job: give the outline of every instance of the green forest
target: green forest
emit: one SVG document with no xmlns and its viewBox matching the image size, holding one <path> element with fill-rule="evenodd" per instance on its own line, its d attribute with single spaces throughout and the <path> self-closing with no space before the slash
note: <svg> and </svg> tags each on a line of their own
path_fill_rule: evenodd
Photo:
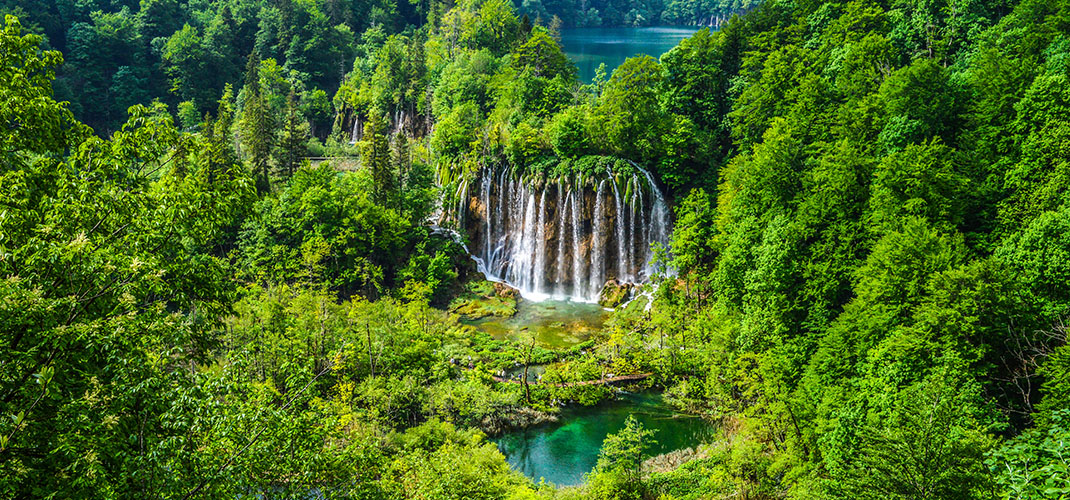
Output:
<svg viewBox="0 0 1070 500">
<path fill-rule="evenodd" d="M 0 439 L 0 498 L 652 499 L 1070 499 L 1070 0 L 581 0 L 430 0 L 0 0 Z M 606 210 L 630 232 L 655 193 L 671 208 L 672 235 L 652 247 L 653 271 L 640 283 L 600 290 L 607 321 L 569 347 L 495 336 L 472 325 L 481 318 L 510 318 L 528 299 L 479 271 L 470 254 L 494 219 L 475 193 L 490 173 L 543 193 L 529 204 L 565 214 L 565 189 L 618 207 Z M 634 419 L 606 438 L 582 485 L 559 486 L 518 472 L 491 438 L 614 401 L 622 390 L 656 392 L 679 414 L 703 419 L 716 431 L 671 467 L 649 451 L 658 437 Z M 562 28 L 709 24 L 660 57 L 638 55 L 583 82 L 559 43 Z M 551 219 L 531 234 L 567 241 Z M 587 252 L 594 255 L 600 222 L 594 220 Z M 614 262 L 629 253 L 617 232 Z M 529 382 L 529 366 L 546 370 Z"/>
</svg>

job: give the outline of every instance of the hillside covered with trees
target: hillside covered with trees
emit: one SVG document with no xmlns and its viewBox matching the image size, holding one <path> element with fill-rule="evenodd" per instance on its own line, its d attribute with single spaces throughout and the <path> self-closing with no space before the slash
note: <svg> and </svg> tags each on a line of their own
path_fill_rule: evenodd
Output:
<svg viewBox="0 0 1070 500">
<path fill-rule="evenodd" d="M 454 2 L 373 0 L 286 1 L 230 0 L 219 2 L 190 2 L 174 0 L 127 1 L 3 0 L 0 11 L 18 16 L 24 27 L 44 37 L 43 47 L 63 52 L 65 60 L 54 86 L 57 99 L 70 102 L 73 114 L 102 134 L 114 131 L 125 121 L 127 107 L 160 99 L 182 118 L 178 123 L 187 129 L 212 109 L 225 84 L 239 81 L 245 71 L 248 55 L 255 53 L 262 59 L 274 59 L 274 76 L 293 83 L 303 117 L 314 125 L 314 135 L 324 139 L 331 126 L 330 101 L 344 75 L 352 69 L 354 57 L 364 55 L 392 33 L 416 34 L 424 24 L 440 24 Z M 709 25 L 755 7 L 757 0 L 664 1 L 602 0 L 587 2 L 528 0 L 516 6 L 518 15 L 547 26 L 592 26 Z"/>
<path fill-rule="evenodd" d="M 556 40 L 563 13 L 595 10 L 602 24 L 635 24 L 634 9 L 654 24 L 692 21 L 667 14 L 677 2 L 617 5 L 477 0 L 462 2 L 224 1 L 56 2 L 0 1 L 0 228 L 0 498 L 853 499 L 1044 499 L 1070 496 L 1070 346 L 1070 0 L 765 0 L 759 5 L 687 5 L 696 12 L 747 9 L 717 30 L 702 29 L 659 58 L 639 56 L 584 83 Z M 642 295 L 620 307 L 592 338 L 567 349 L 496 339 L 461 318 L 513 312 L 517 298 L 483 280 L 468 255 L 463 209 L 480 172 L 502 167 L 526 185 L 570 184 L 584 190 L 647 171 L 673 208 L 674 230 Z M 645 451 L 652 436 L 634 421 L 607 438 L 585 484 L 567 489 L 535 481 L 512 469 L 488 436 L 550 420 L 566 406 L 591 406 L 614 398 L 614 387 L 594 382 L 608 372 L 640 381 L 632 387 L 660 391 L 678 410 L 712 421 L 717 435 L 681 464 L 653 469 Z M 496 373 L 536 363 L 548 366 L 542 383 L 501 383 Z"/>
</svg>

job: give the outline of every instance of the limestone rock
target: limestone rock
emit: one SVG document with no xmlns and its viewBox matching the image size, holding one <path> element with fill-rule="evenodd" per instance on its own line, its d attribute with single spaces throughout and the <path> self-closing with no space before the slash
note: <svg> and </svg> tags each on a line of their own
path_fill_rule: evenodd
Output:
<svg viewBox="0 0 1070 500">
<path fill-rule="evenodd" d="M 494 282 L 494 289 L 497 296 L 502 298 L 509 299 L 517 299 L 521 296 L 519 290 L 504 283 L 498 282 Z"/>
<path fill-rule="evenodd" d="M 604 307 L 611 308 L 616 308 L 625 302 L 631 297 L 634 285 L 630 283 L 622 283 L 615 279 L 611 279 L 605 283 L 599 295 L 598 303 Z"/>
</svg>

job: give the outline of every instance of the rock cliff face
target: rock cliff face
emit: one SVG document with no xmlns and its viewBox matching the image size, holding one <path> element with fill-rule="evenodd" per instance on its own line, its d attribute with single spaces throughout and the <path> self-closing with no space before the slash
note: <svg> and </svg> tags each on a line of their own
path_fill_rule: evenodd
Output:
<svg viewBox="0 0 1070 500">
<path fill-rule="evenodd" d="M 669 210 L 663 195 L 648 172 L 637 168 L 634 174 L 614 174 L 609 171 L 580 183 L 573 179 L 537 183 L 523 179 L 510 168 L 483 169 L 471 184 L 465 187 L 458 210 L 463 229 L 468 235 L 471 251 L 480 269 L 492 280 L 503 281 L 519 289 L 525 297 L 537 300 L 548 298 L 597 301 L 605 283 L 614 279 L 621 283 L 641 283 L 651 276 L 652 243 L 667 245 L 671 229 Z"/>
</svg>

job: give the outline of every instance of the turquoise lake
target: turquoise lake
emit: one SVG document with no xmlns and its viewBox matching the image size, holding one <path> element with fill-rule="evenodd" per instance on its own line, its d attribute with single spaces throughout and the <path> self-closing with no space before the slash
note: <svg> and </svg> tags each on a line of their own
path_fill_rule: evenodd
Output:
<svg viewBox="0 0 1070 500">
<path fill-rule="evenodd" d="M 613 27 L 611 28 L 584 28 L 562 29 L 561 34 L 561 43 L 566 53 L 578 67 L 580 81 L 587 82 L 593 79 L 597 68 L 602 63 L 606 64 L 607 76 L 628 57 L 644 54 L 657 58 L 678 44 L 680 40 L 691 36 L 699 27 Z"/>
<path fill-rule="evenodd" d="M 584 483 L 586 473 L 592 470 L 597 462 L 598 454 L 605 437 L 622 429 L 626 418 L 633 414 L 645 428 L 655 431 L 645 456 L 652 456 L 698 445 L 712 437 L 713 427 L 701 418 L 679 414 L 662 401 L 661 394 L 645 392 L 641 393 L 624 393 L 615 401 L 589 408 L 571 408 L 563 410 L 558 422 L 533 427 L 508 433 L 493 439 L 512 467 L 538 482 L 540 478 L 559 486 L 570 486 Z"/>
</svg>

